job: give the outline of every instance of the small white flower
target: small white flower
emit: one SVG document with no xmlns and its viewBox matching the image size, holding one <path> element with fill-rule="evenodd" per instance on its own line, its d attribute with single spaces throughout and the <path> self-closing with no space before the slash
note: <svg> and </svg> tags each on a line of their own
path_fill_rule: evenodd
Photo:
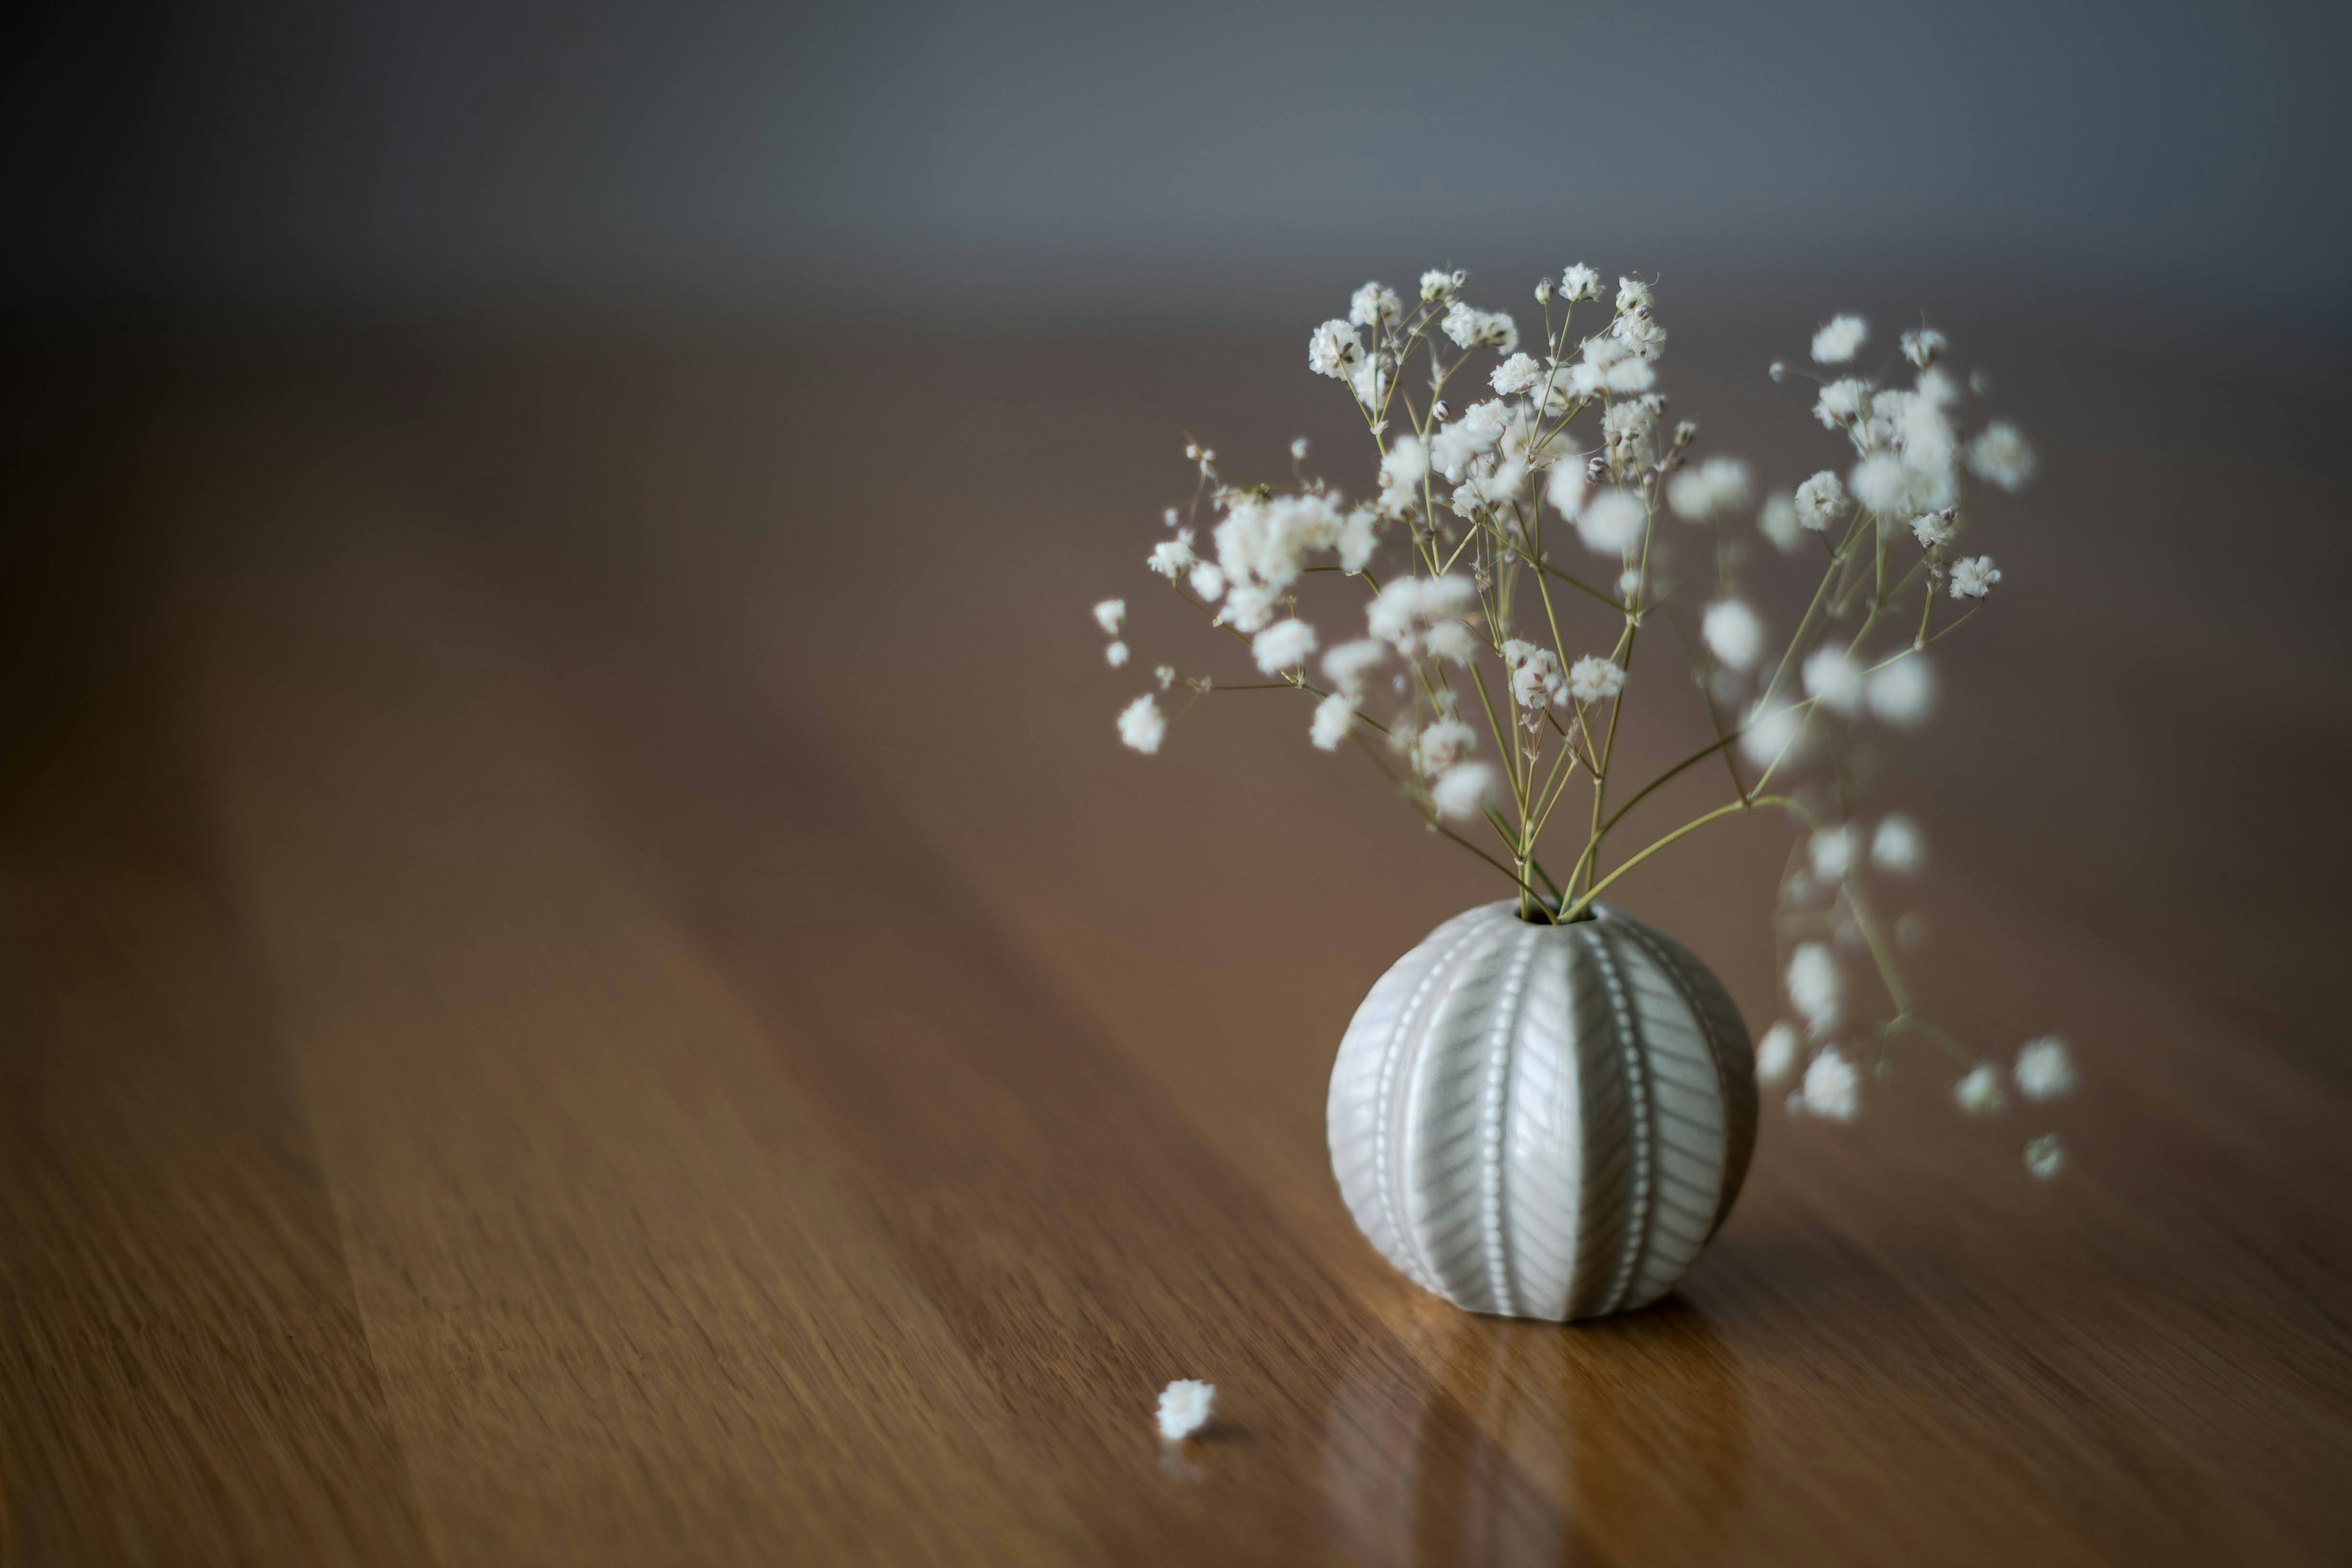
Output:
<svg viewBox="0 0 2352 1568">
<path fill-rule="evenodd" d="M 1463 279 L 1462 275 L 1454 271 L 1433 269 L 1423 272 L 1419 281 L 1419 298 L 1425 302 L 1433 302 L 1446 296 L 1459 287 Z"/>
<path fill-rule="evenodd" d="M 1505 396 L 1514 395 L 1532 386 L 1543 378 L 1543 368 L 1531 355 L 1521 353 L 1514 354 L 1493 371 L 1490 376 L 1490 384 L 1497 395 Z"/>
<path fill-rule="evenodd" d="M 1263 629 L 1273 620 L 1281 602 L 1280 591 L 1262 584 L 1244 583 L 1233 587 L 1228 594 L 1223 609 L 1215 619 L 1218 624 L 1229 624 L 1244 633 L 1254 634 Z"/>
<path fill-rule="evenodd" d="M 1799 1050 L 1800 1037 L 1794 1026 L 1786 1021 L 1778 1021 L 1769 1028 L 1756 1047 L 1756 1075 L 1759 1081 L 1769 1084 L 1780 1082 L 1793 1069 Z"/>
<path fill-rule="evenodd" d="M 1425 626 L 1447 619 L 1458 619 L 1472 609 L 1478 593 L 1471 579 L 1453 574 L 1435 578 L 1401 578 L 1387 584 L 1366 607 L 1367 628 L 1373 637 L 1409 653 L 1418 647 L 1419 633 Z"/>
<path fill-rule="evenodd" d="M 1622 467 L 1648 461 L 1648 447 L 1664 399 L 1645 397 L 1614 404 L 1608 408 L 1603 418 L 1603 435 L 1612 457 Z"/>
<path fill-rule="evenodd" d="M 1580 263 L 1568 267 L 1562 274 L 1561 286 L 1564 299 L 1572 303 L 1598 298 L 1601 290 L 1601 277 L 1594 268 Z"/>
<path fill-rule="evenodd" d="M 1442 331 L 1457 347 L 1466 350 L 1482 345 L 1493 346 L 1507 355 L 1517 347 L 1518 336 L 1515 322 L 1507 313 L 1481 311 L 1458 300 L 1450 306 L 1439 323 Z"/>
<path fill-rule="evenodd" d="M 1808 1067 L 1801 1088 L 1801 1107 L 1809 1114 L 1842 1121 L 1853 1121 L 1859 1110 L 1860 1078 L 1854 1068 L 1833 1045 L 1818 1051 Z"/>
<path fill-rule="evenodd" d="M 1482 763 L 1465 762 L 1448 768 L 1435 782 L 1431 792 L 1433 805 L 1440 815 L 1458 820 L 1478 815 L 1493 787 L 1493 769 Z"/>
<path fill-rule="evenodd" d="M 1821 942 L 1801 943 L 1792 954 L 1785 974 L 1786 991 L 1794 1008 L 1806 1019 L 1816 1038 L 1834 1029 L 1842 1013 L 1843 978 L 1830 948 Z"/>
<path fill-rule="evenodd" d="M 1474 459 L 1496 448 L 1508 426 L 1511 418 L 1509 406 L 1499 399 L 1473 405 L 1445 425 L 1429 445 L 1429 464 L 1451 481 L 1460 483 L 1467 474 Z"/>
<path fill-rule="evenodd" d="M 1847 716 L 1860 711 L 1864 695 L 1864 684 L 1861 671 L 1842 648 L 1825 646 L 1809 657 L 1801 668 L 1806 692 L 1825 709 Z"/>
<path fill-rule="evenodd" d="M 1895 874 L 1912 874 L 1922 867 L 1926 858 L 1924 841 L 1915 826 L 1906 817 L 1891 814 L 1881 821 L 1873 837 L 1870 853 L 1873 864 L 1882 870 Z"/>
<path fill-rule="evenodd" d="M 1259 669 L 1264 673 L 1276 674 L 1299 666 L 1317 645 L 1317 637 L 1313 626 L 1293 617 L 1275 624 L 1257 633 L 1252 646 L 1253 656 Z"/>
<path fill-rule="evenodd" d="M 1286 588 L 1305 570 L 1314 552 L 1334 547 L 1343 526 L 1339 500 L 1328 492 L 1318 491 L 1268 496 L 1228 491 L 1215 498 L 1226 514 L 1214 531 L 1219 563 L 1234 585 L 1253 582 L 1276 589 Z"/>
<path fill-rule="evenodd" d="M 2077 1078 L 2065 1043 L 2054 1037 L 2046 1037 L 2021 1047 L 2011 1075 L 2020 1092 L 2028 1100 L 2043 1100 L 2062 1098 L 2074 1089 Z"/>
<path fill-rule="evenodd" d="M 1366 675 L 1386 657 L 1386 648 L 1381 642 L 1370 639 L 1357 639 L 1336 646 L 1324 656 L 1323 668 L 1328 679 L 1341 691 L 1352 694 L 1360 693 Z"/>
<path fill-rule="evenodd" d="M 1432 723 L 1412 740 L 1413 759 L 1419 771 L 1432 776 L 1441 773 L 1464 758 L 1476 744 L 1476 732 L 1466 723 L 1454 718 L 1443 718 Z"/>
<path fill-rule="evenodd" d="M 1869 383 L 1861 379 L 1846 378 L 1826 384 L 1822 390 L 1812 412 L 1825 427 L 1835 429 L 1853 423 L 1861 415 L 1865 398 L 1870 390 Z"/>
<path fill-rule="evenodd" d="M 1393 325 L 1402 319 L 1402 302 L 1396 292 L 1376 282 L 1367 282 L 1351 295 L 1349 317 L 1349 322 L 1358 326 Z"/>
<path fill-rule="evenodd" d="M 1188 540 L 1180 537 L 1160 541 L 1146 562 L 1150 570 L 1171 581 L 1192 569 L 1198 562 Z"/>
<path fill-rule="evenodd" d="M 1113 598 L 1099 602 L 1093 608 L 1094 618 L 1106 635 L 1117 636 L 1121 628 L 1126 610 L 1124 599 Z"/>
<path fill-rule="evenodd" d="M 1559 463 L 1550 470 L 1546 486 L 1546 498 L 1563 518 L 1572 521 L 1578 519 L 1591 483 L 1584 464 L 1572 460 Z"/>
<path fill-rule="evenodd" d="M 1167 690 L 1172 686 L 1177 678 L 1177 670 L 1171 665 L 1163 665 L 1156 668 L 1154 675 L 1160 690 Z"/>
<path fill-rule="evenodd" d="M 1484 313 L 1457 299 L 1440 320 L 1440 329 L 1457 347 L 1466 350 L 1475 345 L 1480 341 L 1483 331 Z"/>
<path fill-rule="evenodd" d="M 1118 726 L 1122 742 L 1130 748 L 1145 754 L 1156 753 L 1166 732 L 1167 723 L 1154 699 L 1148 694 L 1138 698 L 1118 715 Z"/>
<path fill-rule="evenodd" d="M 1105 655 L 1107 662 L 1113 668 L 1122 668 L 1129 659 L 1129 650 L 1128 645 L 1122 641 L 1114 640 L 1107 646 Z"/>
<path fill-rule="evenodd" d="M 1189 1438 L 1204 1427 L 1212 1417 L 1216 1391 L 1213 1384 L 1195 1380 L 1180 1380 L 1170 1383 L 1160 1396 L 1157 1413 L 1158 1428 L 1162 1438 L 1173 1442 Z"/>
<path fill-rule="evenodd" d="M 1310 740 L 1317 748 L 1327 751 L 1336 750 L 1349 733 L 1356 710 L 1355 699 L 1342 693 L 1334 693 L 1319 701 L 1314 710 L 1310 729 Z"/>
<path fill-rule="evenodd" d="M 1654 383 L 1655 375 L 1647 362 L 1634 357 L 1612 363 L 1600 378 L 1601 388 L 1618 396 L 1630 396 L 1648 392 Z"/>
<path fill-rule="evenodd" d="M 1714 520 L 1746 506 L 1750 495 L 1750 477 L 1746 464 L 1733 458 L 1715 457 L 1675 475 L 1667 486 L 1669 506 L 1685 520 L 1703 522 Z"/>
<path fill-rule="evenodd" d="M 1771 768 L 1784 754 L 1792 752 L 1802 727 L 1802 716 L 1787 705 L 1778 705 L 1751 713 L 1739 736 L 1742 752 L 1759 768 Z"/>
<path fill-rule="evenodd" d="M 2014 491 L 2032 477 L 2035 468 L 2035 457 L 2021 433 L 2007 423 L 1995 423 L 1988 426 L 1969 447 L 1968 461 L 1971 472 L 2006 490 Z"/>
<path fill-rule="evenodd" d="M 1341 522 L 1336 545 L 1339 564 L 1343 572 L 1353 575 L 1362 572 L 1377 550 L 1380 514 L 1369 508 L 1358 507 L 1350 510 Z"/>
<path fill-rule="evenodd" d="M 1668 334 L 1656 321 L 1650 310 L 1645 306 L 1633 311 L 1621 313 L 1612 323 L 1612 334 L 1629 347 L 1637 362 L 1654 361 L 1661 356 Z M 1643 377 L 1639 386 L 1629 386 L 1627 390 L 1638 390 L 1646 386 L 1648 378 Z"/>
<path fill-rule="evenodd" d="M 1792 553 L 1801 545 L 1804 534 L 1801 513 L 1792 497 L 1785 494 L 1775 494 L 1768 499 L 1758 518 L 1759 531 L 1782 553 Z"/>
<path fill-rule="evenodd" d="M 1924 550 L 1933 550 L 1949 542 L 1958 532 L 1958 518 L 1956 510 L 1947 510 L 1925 513 L 1913 520 L 1911 529 L 1917 542 Z"/>
<path fill-rule="evenodd" d="M 1856 847 L 1856 834 L 1851 825 L 1816 830 L 1811 837 L 1809 848 L 1813 876 L 1826 884 L 1842 881 L 1853 863 Z"/>
<path fill-rule="evenodd" d="M 2030 1173 L 2038 1180 L 2049 1180 L 2063 1167 L 2065 1152 L 2056 1134 L 2051 1133 L 2036 1138 L 2026 1145 L 2022 1159 Z"/>
<path fill-rule="evenodd" d="M 1441 622 L 1430 626 L 1423 638 L 1424 647 L 1432 657 L 1466 667 L 1474 659 L 1479 646 L 1476 637 L 1465 623 L 1456 620 Z"/>
<path fill-rule="evenodd" d="M 1725 600 L 1708 605 L 1702 619 L 1702 638 L 1715 658 L 1731 669 L 1745 670 L 1753 667 L 1761 649 L 1763 629 L 1759 619 L 1747 605 L 1735 600 Z"/>
<path fill-rule="evenodd" d="M 1335 319 L 1323 323 L 1309 335 L 1308 363 L 1313 373 L 1337 378 L 1343 376 L 1362 362 L 1364 351 L 1356 332 L 1348 321 Z"/>
<path fill-rule="evenodd" d="M 1949 595 L 1956 600 L 1964 598 L 1985 599 L 1992 584 L 2001 580 L 2002 574 L 1995 567 L 1990 555 L 1961 559 L 1953 564 Z"/>
<path fill-rule="evenodd" d="M 1586 501 L 1575 520 L 1579 534 L 1588 548 L 1601 555 L 1621 556 L 1638 544 L 1646 523 L 1646 511 L 1639 496 L 1621 489 L 1610 489 Z"/>
<path fill-rule="evenodd" d="M 2005 1107 L 2005 1097 L 1998 1069 L 1988 1062 L 1975 1067 L 1956 1084 L 1953 1096 L 1962 1110 L 1969 1115 L 1983 1116 L 1997 1112 Z"/>
<path fill-rule="evenodd" d="M 1570 693 L 1579 702 L 1587 704 L 1616 697 L 1622 691 L 1626 678 L 1625 671 L 1611 659 L 1596 655 L 1588 655 L 1578 659 L 1569 671 L 1568 683 Z"/>
<path fill-rule="evenodd" d="M 1811 340 L 1811 355 L 1816 363 L 1827 364 L 1849 363 L 1867 337 L 1869 328 L 1863 318 L 1844 314 L 1835 318 L 1817 331 Z"/>
<path fill-rule="evenodd" d="M 1534 297 L 1539 304 L 1547 304 L 1554 298 L 1555 288 L 1549 277 L 1546 276 L 1538 279 L 1533 290 Z"/>
<path fill-rule="evenodd" d="M 1193 592 L 1205 603 L 1214 603 L 1224 593 L 1225 580 L 1223 571 L 1214 563 L 1200 562 L 1191 572 L 1189 582 Z"/>
<path fill-rule="evenodd" d="M 1837 475 L 1829 469 L 1815 474 L 1797 489 L 1794 498 L 1798 522 L 1804 528 L 1816 532 L 1824 531 L 1847 511 L 1850 503 Z"/>
<path fill-rule="evenodd" d="M 1650 309 L 1654 304 L 1649 284 L 1621 276 L 1619 290 L 1615 301 L 1615 308 L 1620 313 Z"/>
<path fill-rule="evenodd" d="M 1881 451 L 1865 458 L 1853 469 L 1848 481 L 1852 496 L 1867 510 L 1883 517 L 1898 516 L 1916 510 L 1915 500 L 1921 491 L 1919 478 L 1896 454 Z"/>
<path fill-rule="evenodd" d="M 1383 488 L 1409 489 L 1418 486 L 1429 469 L 1428 446 L 1417 436 L 1406 435 L 1399 437 L 1382 458 L 1380 469 Z"/>
<path fill-rule="evenodd" d="M 1936 330 L 1923 326 L 1918 329 L 1905 332 L 1901 339 L 1901 348 L 1904 354 L 1914 365 L 1924 369 L 1933 364 L 1948 345 L 1945 335 Z"/>
<path fill-rule="evenodd" d="M 1559 701 L 1566 686 L 1558 657 L 1549 649 L 1515 641 L 1512 646 L 1523 650 L 1517 658 L 1506 661 L 1516 665 L 1512 674 L 1514 696 L 1519 707 L 1538 710 Z"/>
<path fill-rule="evenodd" d="M 1934 706 L 1936 687 L 1931 669 L 1925 656 L 1913 652 L 1868 676 L 1865 699 L 1870 714 L 1880 721 L 1899 727 L 1916 727 L 1928 717 Z"/>
<path fill-rule="evenodd" d="M 1307 456 L 1309 449 L 1309 443 L 1305 437 L 1294 438 L 1290 447 L 1291 455 L 1295 461 L 1303 461 Z"/>
</svg>

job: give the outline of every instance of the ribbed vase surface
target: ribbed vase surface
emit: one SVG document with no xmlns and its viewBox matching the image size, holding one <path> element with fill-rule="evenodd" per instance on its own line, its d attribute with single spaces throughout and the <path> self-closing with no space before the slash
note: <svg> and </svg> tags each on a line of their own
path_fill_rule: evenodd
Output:
<svg viewBox="0 0 2352 1568">
<path fill-rule="evenodd" d="M 1393 1266 L 1424 1288 L 1472 1311 L 1560 1321 L 1632 1310 L 1673 1288 L 1733 1206 L 1753 1150 L 1758 1107 L 1750 1040 L 1736 1008 L 1717 979 L 1680 943 L 1606 905 L 1590 921 L 1558 927 L 1524 923 L 1509 900 L 1474 909 L 1443 924 L 1376 983 L 1348 1027 L 1332 1076 L 1327 1121 L 1335 1173 L 1358 1226 Z"/>
</svg>

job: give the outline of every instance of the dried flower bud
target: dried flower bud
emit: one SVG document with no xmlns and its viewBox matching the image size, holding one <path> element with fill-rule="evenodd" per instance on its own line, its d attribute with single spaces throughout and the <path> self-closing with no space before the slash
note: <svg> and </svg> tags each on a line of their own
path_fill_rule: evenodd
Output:
<svg viewBox="0 0 2352 1568">
<path fill-rule="evenodd" d="M 1924 369 L 1937 362 L 1948 345 L 1946 335 L 1924 325 L 1920 329 L 1904 333 L 1901 340 L 1902 352 L 1914 365 Z"/>
</svg>

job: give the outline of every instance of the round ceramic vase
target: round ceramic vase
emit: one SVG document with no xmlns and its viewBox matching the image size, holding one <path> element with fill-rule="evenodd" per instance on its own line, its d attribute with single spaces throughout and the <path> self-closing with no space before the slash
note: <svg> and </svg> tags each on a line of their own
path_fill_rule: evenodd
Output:
<svg viewBox="0 0 2352 1568">
<path fill-rule="evenodd" d="M 1392 1265 L 1421 1286 L 1469 1310 L 1559 1321 L 1641 1308 L 1672 1289 L 1733 1206 L 1753 1150 L 1758 1107 L 1751 1044 L 1738 1013 L 1717 980 L 1681 944 L 1612 908 L 1597 904 L 1591 920 L 1561 926 L 1528 924 L 1509 900 L 1471 910 L 1441 925 L 1376 983 L 1349 1026 L 1333 1071 L 1328 1108 L 1328 1143 L 1340 1189 L 1360 1229 Z"/>
</svg>

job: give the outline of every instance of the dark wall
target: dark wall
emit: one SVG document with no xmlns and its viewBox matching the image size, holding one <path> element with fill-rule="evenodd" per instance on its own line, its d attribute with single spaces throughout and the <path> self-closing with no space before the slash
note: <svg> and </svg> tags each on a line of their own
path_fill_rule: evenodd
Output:
<svg viewBox="0 0 2352 1568">
<path fill-rule="evenodd" d="M 1596 262 L 1862 275 L 1874 268 L 2084 280 L 2154 296 L 2176 290 L 2336 338 L 2352 322 L 2352 205 L 2342 198 L 2352 113 L 2336 79 L 2352 52 L 2352 6 L 2178 0 L 1501 5 L 1181 4 L 560 5 L 517 0 L 213 0 L 121 8 L 55 5 L 10 25 L 0 109 L 0 283 L 14 306 L 74 300 L 410 303 L 564 294 L 1083 315 L 1247 309 L 1373 265 Z"/>
</svg>

